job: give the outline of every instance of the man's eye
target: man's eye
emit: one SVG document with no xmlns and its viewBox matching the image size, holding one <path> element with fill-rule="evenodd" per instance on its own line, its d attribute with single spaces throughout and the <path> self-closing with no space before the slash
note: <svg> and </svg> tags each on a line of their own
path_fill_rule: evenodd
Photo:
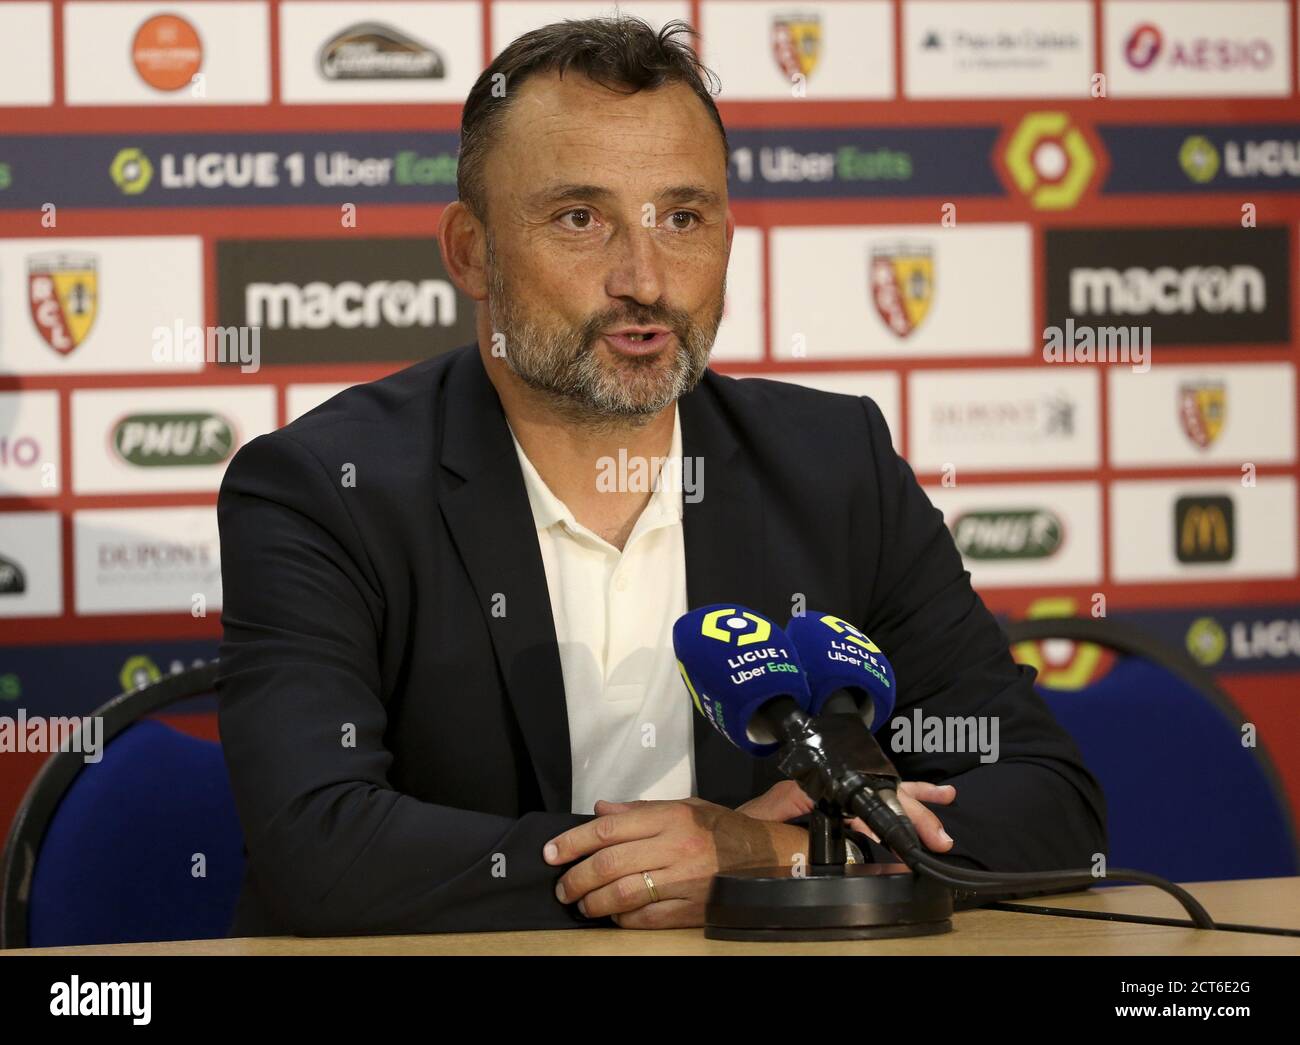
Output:
<svg viewBox="0 0 1300 1045">
<path fill-rule="evenodd" d="M 692 212 L 686 211 L 677 211 L 672 213 L 669 217 L 670 222 L 676 222 L 677 219 L 684 217 L 689 219 L 693 223 L 698 223 L 698 216 Z M 680 231 L 688 231 L 694 225 L 683 225 L 678 223 L 673 226 Z"/>
<path fill-rule="evenodd" d="M 582 208 L 576 208 L 561 215 L 560 221 L 578 214 L 583 218 L 579 221 L 577 227 L 581 230 L 588 228 L 592 218 L 590 211 Z"/>
</svg>

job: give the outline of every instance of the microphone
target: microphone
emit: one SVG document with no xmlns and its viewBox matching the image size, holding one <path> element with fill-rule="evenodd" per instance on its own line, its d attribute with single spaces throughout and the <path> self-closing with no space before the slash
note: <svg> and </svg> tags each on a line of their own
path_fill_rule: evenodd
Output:
<svg viewBox="0 0 1300 1045">
<path fill-rule="evenodd" d="M 768 618 L 736 604 L 714 604 L 689 612 L 678 619 L 673 628 L 673 642 L 678 668 L 698 712 L 737 747 L 759 758 L 777 752 L 787 731 L 807 716 L 811 698 L 798 654 L 783 630 Z"/>
<path fill-rule="evenodd" d="M 786 630 L 805 668 L 818 730 L 845 760 L 856 790 L 850 802 L 842 807 L 866 822 L 879 838 L 911 864 L 910 853 L 920 841 L 896 794 L 901 777 L 872 734 L 886 723 L 895 706 L 897 689 L 894 669 L 878 646 L 856 626 L 832 614 L 810 610 L 790 621 Z"/>
<path fill-rule="evenodd" d="M 713 604 L 684 614 L 673 626 L 673 642 L 680 672 L 698 711 L 736 746 L 759 758 L 780 751 L 780 767 L 785 776 L 797 781 L 808 797 L 866 821 L 879 838 L 902 856 L 918 843 L 915 832 L 894 793 L 900 777 L 863 725 L 854 688 L 848 689 L 850 715 L 827 713 L 810 716 L 813 698 L 796 643 L 770 619 L 736 604 Z M 846 665 L 854 671 L 833 685 L 824 679 L 818 684 L 824 694 L 841 691 L 845 679 L 859 689 L 864 673 L 858 665 Z M 878 653 L 874 670 L 892 680 L 892 668 L 882 668 L 883 656 Z M 825 659 L 818 641 L 806 640 L 811 655 Z M 828 624 L 822 626 L 828 634 L 845 635 Z"/>
<path fill-rule="evenodd" d="M 896 702 L 896 680 L 892 666 L 876 644 L 854 625 L 830 614 L 810 611 L 792 619 L 786 627 L 786 633 L 796 648 L 807 675 L 812 698 L 812 714 L 849 713 L 858 715 L 872 734 L 882 727 L 891 715 Z"/>
</svg>

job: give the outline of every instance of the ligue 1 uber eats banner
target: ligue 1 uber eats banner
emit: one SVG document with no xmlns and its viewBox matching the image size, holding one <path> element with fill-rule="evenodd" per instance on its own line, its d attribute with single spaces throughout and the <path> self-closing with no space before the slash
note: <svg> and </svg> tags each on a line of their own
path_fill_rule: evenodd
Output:
<svg viewBox="0 0 1300 1045">
<path fill-rule="evenodd" d="M 625 5 L 657 26 L 678 17 L 699 27 L 701 55 L 721 80 L 736 228 L 715 365 L 735 375 L 770 375 L 876 399 L 901 450 L 946 518 L 978 589 L 999 614 L 1104 613 L 1189 651 L 1212 670 L 1255 722 L 1300 804 L 1300 750 L 1286 701 L 1300 681 L 1300 580 L 1297 576 L 1296 259 L 1300 204 L 1300 126 L 1293 0 L 1170 3 L 1163 0 L 658 2 Z M 472 340 L 473 307 L 449 280 L 432 234 L 442 206 L 454 198 L 459 106 L 485 63 L 521 31 L 602 8 L 543 2 L 8 2 L 0 5 L 0 702 L 36 714 L 82 714 L 117 692 L 215 654 L 222 598 L 214 496 L 236 449 L 346 388 Z M 1055 685 L 1079 685 L 1101 661 L 1094 649 L 1046 644 L 1017 650 Z M 0 758 L 6 796 L 19 794 L 35 762 Z"/>
</svg>

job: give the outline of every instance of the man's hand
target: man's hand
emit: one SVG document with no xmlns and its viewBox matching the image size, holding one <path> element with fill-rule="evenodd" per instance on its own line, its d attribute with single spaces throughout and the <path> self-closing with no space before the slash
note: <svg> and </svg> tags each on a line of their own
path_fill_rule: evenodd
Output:
<svg viewBox="0 0 1300 1045">
<path fill-rule="evenodd" d="M 954 845 L 935 813 L 920 803 L 950 804 L 955 798 L 956 791 L 953 785 L 937 785 L 920 781 L 903 781 L 897 791 L 900 803 L 915 827 L 919 838 L 926 847 L 935 852 L 946 852 Z M 811 811 L 815 805 L 794 780 L 782 780 L 762 795 L 739 806 L 736 811 L 758 819 L 772 821 L 788 821 Z M 866 835 L 879 843 L 878 836 L 857 817 L 846 821 L 847 826 Z"/>
<path fill-rule="evenodd" d="M 596 818 L 559 835 L 544 847 L 544 860 L 557 866 L 587 857 L 564 873 L 557 886 L 557 896 L 563 903 L 577 903 L 585 917 L 612 916 L 621 928 L 674 928 L 703 926 L 705 903 L 713 874 L 743 867 L 790 865 L 796 852 L 806 852 L 806 831 L 778 821 L 760 819 L 694 797 L 677 801 L 596 802 Z M 654 900 L 642 872 L 649 872 L 658 898 Z"/>
</svg>

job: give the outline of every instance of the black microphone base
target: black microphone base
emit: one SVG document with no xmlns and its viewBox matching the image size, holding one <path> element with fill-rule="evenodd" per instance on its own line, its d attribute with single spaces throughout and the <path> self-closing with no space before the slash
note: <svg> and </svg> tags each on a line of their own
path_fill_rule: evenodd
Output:
<svg viewBox="0 0 1300 1045">
<path fill-rule="evenodd" d="M 948 888 L 928 878 L 915 875 L 904 864 L 855 864 L 846 866 L 843 874 L 792 876 L 790 867 L 757 868 L 716 875 L 706 904 L 705 938 L 740 941 L 813 941 L 882 939 L 941 934 L 951 931 L 952 895 Z"/>
</svg>

